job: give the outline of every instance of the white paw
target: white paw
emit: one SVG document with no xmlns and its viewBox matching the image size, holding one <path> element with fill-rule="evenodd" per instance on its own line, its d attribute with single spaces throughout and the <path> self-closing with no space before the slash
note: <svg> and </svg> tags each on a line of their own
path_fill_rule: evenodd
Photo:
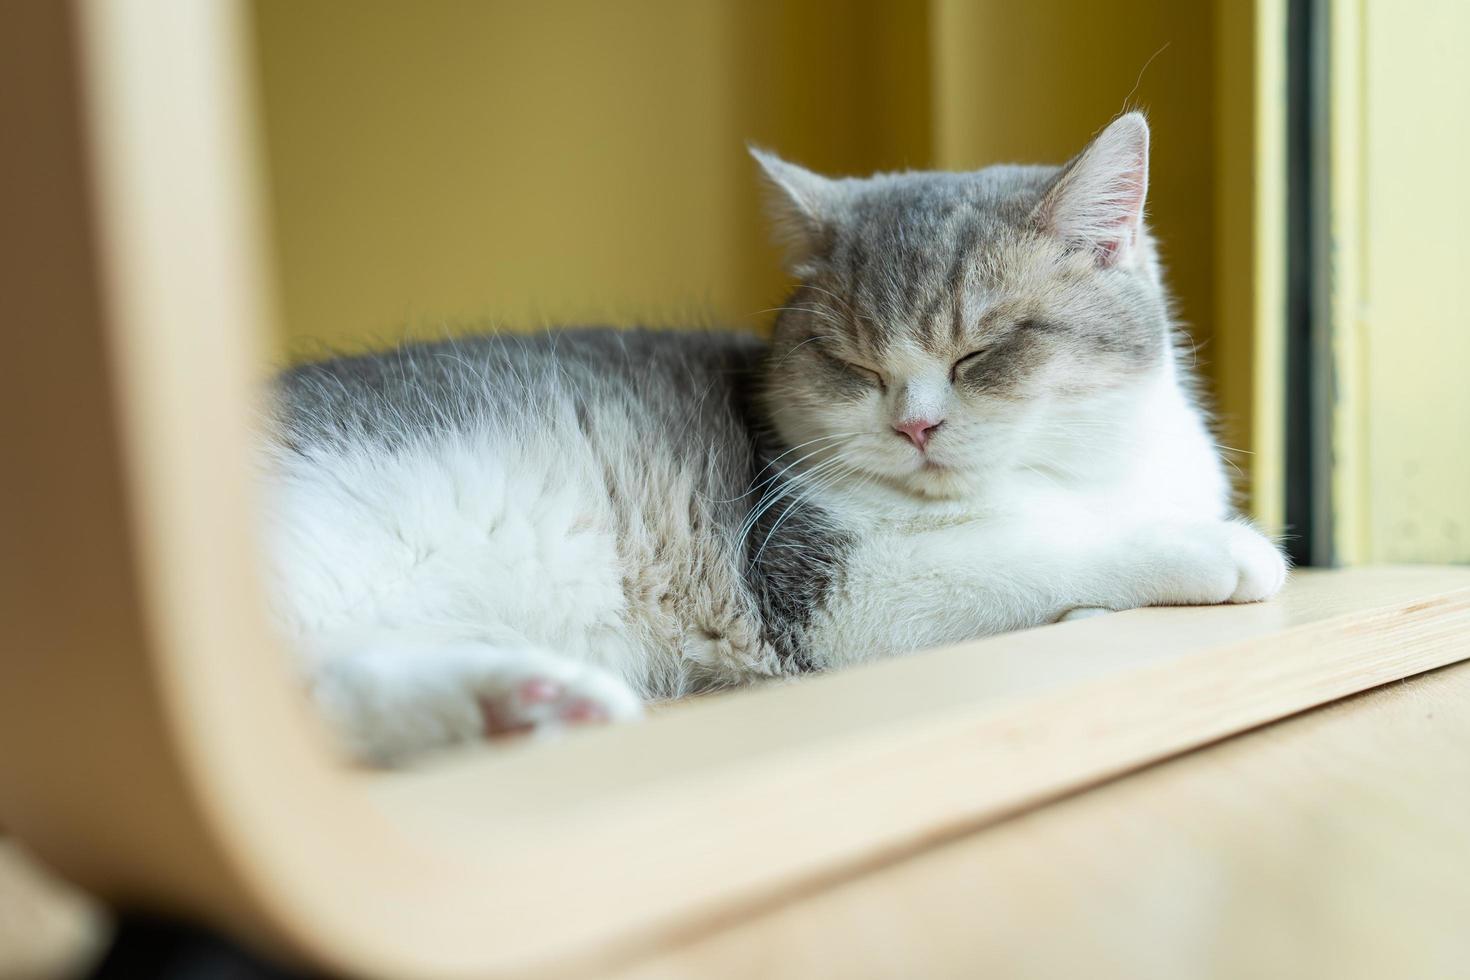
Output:
<svg viewBox="0 0 1470 980">
<path fill-rule="evenodd" d="M 642 716 L 642 701 L 625 683 L 601 668 L 561 658 L 549 657 L 531 657 L 480 681 L 474 688 L 482 720 L 483 733 L 488 738 L 522 734 L 547 735 L 581 725 L 634 720 Z"/>
<path fill-rule="evenodd" d="M 1257 602 L 1273 597 L 1284 586 L 1288 572 L 1287 564 L 1279 549 L 1255 529 L 1243 523 L 1231 522 L 1229 549 L 1237 574 L 1237 583 L 1228 601 L 1235 603 Z"/>
<path fill-rule="evenodd" d="M 1248 524 L 1236 520 L 1150 529 L 1143 547 L 1145 574 L 1153 578 L 1151 604 L 1203 605 L 1262 601 L 1276 594 L 1285 582 L 1288 567 L 1277 547 Z"/>
<path fill-rule="evenodd" d="M 352 646 L 319 662 L 312 677 L 312 698 L 351 755 L 369 763 L 394 764 L 434 749 L 458 743 L 520 735 L 549 735 L 587 724 L 633 720 L 642 715 L 642 700 L 626 683 L 604 669 L 534 649 L 497 647 L 472 642 L 420 643 L 387 636 Z"/>
</svg>

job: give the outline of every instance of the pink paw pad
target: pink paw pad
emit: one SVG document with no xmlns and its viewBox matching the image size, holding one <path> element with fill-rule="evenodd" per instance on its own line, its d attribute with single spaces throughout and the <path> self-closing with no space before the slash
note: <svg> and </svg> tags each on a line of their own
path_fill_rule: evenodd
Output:
<svg viewBox="0 0 1470 980">
<path fill-rule="evenodd" d="M 598 703 L 585 699 L 578 699 L 567 704 L 560 713 L 562 720 L 574 724 L 604 723 L 610 720 L 607 709 Z"/>
<path fill-rule="evenodd" d="M 591 698 L 574 696 L 564 684 L 546 678 L 536 677 L 520 682 L 503 695 L 482 696 L 478 699 L 484 737 L 494 739 L 527 734 L 548 723 L 570 726 L 607 723 L 612 719 L 608 707 Z"/>
<path fill-rule="evenodd" d="M 518 695 L 521 701 L 526 704 L 544 704 L 552 701 L 562 695 L 562 687 L 553 681 L 543 678 L 534 678 L 521 684 L 518 691 Z"/>
</svg>

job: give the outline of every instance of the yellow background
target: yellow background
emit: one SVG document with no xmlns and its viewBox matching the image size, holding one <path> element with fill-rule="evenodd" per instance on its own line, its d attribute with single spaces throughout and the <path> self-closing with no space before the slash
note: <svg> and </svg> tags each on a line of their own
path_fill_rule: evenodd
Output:
<svg viewBox="0 0 1470 980">
<path fill-rule="evenodd" d="M 881 2 L 877 0 L 564 0 L 557 2 L 259 0 L 255 28 L 285 332 L 277 351 L 284 358 L 490 325 L 515 329 L 570 322 L 765 325 L 786 288 L 777 250 L 768 243 L 755 169 L 743 148 L 750 140 L 827 174 L 858 174 L 903 167 L 973 168 L 1000 161 L 1062 162 L 1126 105 L 1146 108 L 1154 126 L 1151 215 L 1202 365 L 1218 395 L 1225 443 L 1249 450 L 1257 441 L 1251 269 L 1254 62 L 1251 3 L 1145 0 L 1117 5 L 1076 0 Z"/>
</svg>

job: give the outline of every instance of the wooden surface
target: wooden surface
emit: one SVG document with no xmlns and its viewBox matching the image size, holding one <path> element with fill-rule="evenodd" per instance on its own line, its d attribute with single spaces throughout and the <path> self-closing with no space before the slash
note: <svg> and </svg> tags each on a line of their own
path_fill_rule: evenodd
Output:
<svg viewBox="0 0 1470 980">
<path fill-rule="evenodd" d="M 1411 673 L 1405 656 L 1427 667 L 1470 656 L 1470 570 L 1399 569 L 1299 575 L 1281 599 L 1263 606 L 1142 610 L 1006 636 L 701 704 L 686 711 L 557 747 L 497 757 L 479 753 L 432 769 L 372 780 L 373 799 L 403 832 L 532 886 L 519 888 L 498 914 L 514 922 L 521 967 L 535 965 L 538 924 L 557 918 L 558 967 L 594 971 L 687 932 L 708 928 L 839 875 L 887 860 L 1149 762 Z M 539 880 L 548 841 L 555 841 L 557 875 Z M 635 880 L 618 855 L 636 856 Z M 576 890 L 560 887 L 565 874 L 577 875 Z M 496 815 L 496 831 L 485 833 L 487 814 Z"/>
<path fill-rule="evenodd" d="M 6 300 L 27 323 L 0 360 L 0 415 L 9 466 L 25 478 L 0 482 L 0 678 L 0 822 L 49 865 L 106 900 L 148 904 L 199 918 L 334 975 L 426 979 L 598 970 L 1216 738 L 1470 656 L 1470 569 L 1369 570 L 1297 579 L 1279 601 L 1252 607 L 1142 610 L 1018 634 L 698 704 L 642 724 L 516 752 L 484 751 L 395 779 L 349 771 L 331 756 L 262 614 L 249 487 L 253 342 L 269 328 L 269 291 L 259 234 L 238 4 L 50 3 L 20 3 L 1 36 L 0 108 L 28 138 L 12 141 L 0 241 Z"/>
<path fill-rule="evenodd" d="M 624 968 L 615 980 L 870 978 L 1122 978 L 1145 980 L 1279 978 L 1346 980 L 1463 977 L 1470 962 L 1470 665 L 1460 664 L 1295 717 L 1077 795 L 790 903 Z"/>
<path fill-rule="evenodd" d="M 1118 977 L 1161 980 L 1266 977 L 1335 980 L 1465 976 L 1470 959 L 1470 750 L 1470 666 L 1461 664 L 1296 717 L 1061 801 L 782 907 L 625 968 L 617 980 L 849 977 Z"/>
<path fill-rule="evenodd" d="M 875 978 L 1055 977 L 1204 978 L 1294 977 L 1339 980 L 1457 976 L 1470 959 L 1470 931 L 1462 928 L 1470 900 L 1470 838 L 1465 825 L 1470 799 L 1470 665 L 1462 664 L 1366 693 L 1152 767 L 761 911 L 627 965 L 608 980 Z M 0 979 L 52 978 L 93 954 L 104 932 L 95 905 L 44 876 L 20 853 L 0 847 Z"/>
</svg>

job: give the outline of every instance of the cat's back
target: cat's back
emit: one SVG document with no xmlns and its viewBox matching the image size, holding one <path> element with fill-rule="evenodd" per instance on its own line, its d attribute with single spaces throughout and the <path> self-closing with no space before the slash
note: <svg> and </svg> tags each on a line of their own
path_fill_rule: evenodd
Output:
<svg viewBox="0 0 1470 980">
<path fill-rule="evenodd" d="M 344 356 L 302 364 L 283 372 L 276 381 L 277 439 L 292 449 L 327 449 L 366 444 L 389 450 L 457 431 L 553 436 L 568 422 L 590 435 L 589 426 L 604 426 L 597 434 L 614 439 L 621 433 L 605 428 L 615 419 L 635 427 L 638 442 L 684 453 L 708 446 L 713 435 L 729 436 L 748 425 L 749 390 L 766 345 L 753 335 L 724 331 L 587 328 L 528 334 L 492 334 L 404 344 L 388 351 Z"/>
</svg>

